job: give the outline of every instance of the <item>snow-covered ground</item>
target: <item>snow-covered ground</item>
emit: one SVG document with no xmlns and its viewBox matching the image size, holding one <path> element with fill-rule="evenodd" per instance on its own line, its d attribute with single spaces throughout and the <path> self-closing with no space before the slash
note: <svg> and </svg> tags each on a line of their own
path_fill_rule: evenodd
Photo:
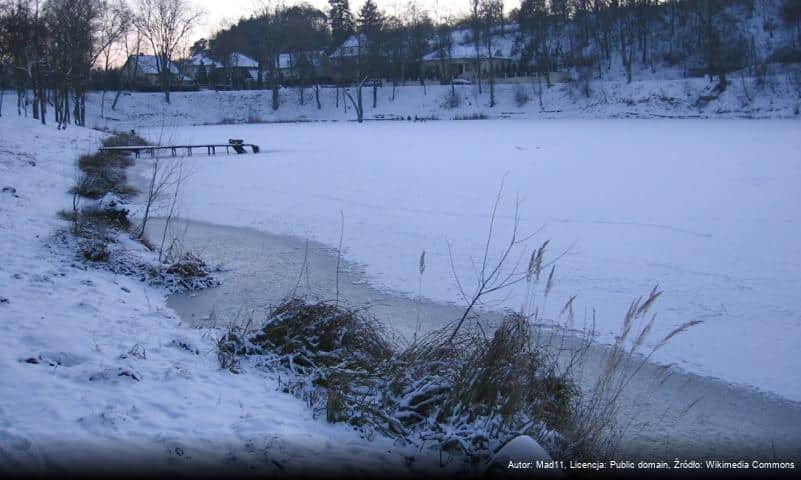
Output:
<svg viewBox="0 0 801 480">
<path fill-rule="evenodd" d="M 797 117 L 801 100 L 801 88 L 788 72 L 768 76 L 764 86 L 757 87 L 755 78 L 732 78 L 729 87 L 719 98 L 699 106 L 698 101 L 701 96 L 710 95 L 714 84 L 703 78 L 637 80 L 627 84 L 624 80 L 597 80 L 590 83 L 591 96 L 586 97 L 577 83 L 559 83 L 550 88 L 543 86 L 542 107 L 539 102 L 537 85 L 530 81 L 518 84 L 498 84 L 496 88 L 496 107 L 489 107 L 490 98 L 486 85 L 480 95 L 476 85 L 455 86 L 461 104 L 453 109 L 445 106 L 452 87 L 435 84 L 423 88 L 418 85 L 399 86 L 394 90 L 389 83 L 378 89 L 376 108 L 372 107 L 372 88 L 363 88 L 366 120 L 379 119 L 430 117 L 442 120 L 479 115 L 491 118 L 613 118 L 617 117 L 768 118 Z M 320 88 L 321 109 L 317 108 L 313 89 L 306 88 L 302 106 L 297 88 L 281 89 L 281 104 L 278 110 L 271 109 L 271 91 L 177 92 L 171 93 L 172 103 L 167 105 L 159 93 L 123 93 L 115 110 L 111 109 L 115 92 L 109 92 L 105 97 L 105 118 L 100 117 L 101 93 L 90 93 L 88 100 L 89 126 L 122 131 L 130 128 L 229 123 L 251 123 L 285 121 L 315 121 L 352 120 L 356 118 L 352 105 L 333 88 Z M 519 104 L 517 100 L 519 91 L 528 95 L 528 103 Z"/>
<path fill-rule="evenodd" d="M 135 129 L 160 142 L 216 142 L 238 137 L 261 145 L 263 154 L 184 158 L 190 175 L 179 213 L 189 218 L 314 239 L 335 248 L 343 214 L 345 256 L 363 266 L 373 286 L 416 296 L 420 251 L 427 250 L 421 294 L 438 302 L 458 302 L 446 243 L 451 242 L 457 275 L 468 284 L 482 254 L 493 201 L 502 180 L 506 184 L 495 227 L 498 247 L 510 230 L 514 196 L 520 195 L 522 231 L 543 229 L 528 247 L 550 238 L 549 254 L 569 251 L 558 263 L 554 292 L 540 305 L 549 319 L 565 322 L 558 314 L 565 300 L 576 293 L 576 327 L 592 307 L 597 309 L 598 328 L 604 339 L 612 338 L 630 301 L 659 283 L 666 292 L 657 304 L 658 318 L 652 342 L 686 320 L 705 321 L 673 342 L 655 358 L 694 371 L 801 401 L 801 359 L 796 352 L 801 333 L 801 248 L 796 240 L 801 232 L 801 123 L 797 120 L 798 96 L 783 79 L 750 101 L 735 81 L 721 98 L 699 108 L 694 103 L 710 86 L 702 79 L 593 83 L 594 96 L 586 100 L 574 86 L 559 85 L 545 92 L 542 111 L 529 84 L 530 103 L 516 106 L 514 85 L 498 86 L 499 106 L 489 109 L 487 94 L 477 98 L 473 87 L 460 87 L 462 106 L 454 110 L 441 107 L 449 86 L 400 87 L 393 102 L 390 87 L 381 88 L 378 109 L 371 109 L 370 90 L 365 90 L 366 118 L 437 117 L 441 122 L 354 122 L 196 126 L 225 122 L 353 119 L 353 110 L 334 109 L 334 90 L 322 90 L 323 109 L 318 110 L 309 90 L 306 106 L 297 105 L 296 90 L 284 90 L 281 110 L 271 112 L 268 92 L 176 93 L 168 106 L 159 94 L 126 94 L 106 120 L 98 118 L 99 94 L 90 95 L 90 125 L 111 129 Z M 0 472 L 21 467 L 74 470 L 102 455 L 118 469 L 123 457 L 132 465 L 145 456 L 154 471 L 219 466 L 298 472 L 327 465 L 347 471 L 358 467 L 396 472 L 407 455 L 417 455 L 382 439 L 366 442 L 350 429 L 315 419 L 303 403 L 279 391 L 276 377 L 256 370 L 237 376 L 218 369 L 214 332 L 189 328 L 165 304 L 166 291 L 76 262 L 69 238 L 54 233 L 66 226 L 55 214 L 72 203 L 67 191 L 76 178 L 76 156 L 99 147 L 101 133 L 73 127 L 63 131 L 6 113 L 0 120 L 0 188 L 11 187 L 0 193 L 0 379 Z M 712 120 L 592 120 L 626 116 L 717 117 Z M 522 292 L 516 291 L 490 306 L 520 308 Z M 448 119 L 479 114 L 514 119 L 461 122 Z M 783 120 L 722 120 L 740 116 L 792 118 Z"/>
<path fill-rule="evenodd" d="M 419 291 L 418 257 L 427 250 L 422 295 L 438 301 L 454 302 L 459 300 L 449 261 L 447 241 L 452 245 L 457 274 L 466 283 L 473 281 L 473 263 L 482 257 L 491 207 L 501 182 L 505 178 L 504 196 L 495 226 L 499 244 L 511 229 L 514 196 L 521 197 L 521 228 L 528 233 L 545 226 L 529 246 L 548 238 L 552 255 L 569 250 L 556 266 L 556 288 L 541 308 L 555 321 L 564 302 L 575 293 L 576 327 L 593 307 L 597 310 L 598 331 L 608 340 L 617 332 L 630 301 L 658 284 L 666 291 L 656 306 L 659 314 L 651 342 L 655 342 L 678 325 L 695 319 L 705 322 L 672 341 L 655 359 L 677 363 L 690 371 L 756 387 L 795 400 L 801 400 L 801 359 L 796 352 L 801 333 L 801 248 L 797 240 L 801 234 L 801 134 L 798 120 L 572 120 L 399 122 L 210 126 L 146 130 L 146 136 L 166 142 L 224 141 L 238 137 L 261 145 L 263 154 L 215 157 L 197 156 L 184 160 L 193 174 L 186 188 L 181 214 L 190 218 L 311 238 L 336 247 L 340 233 L 340 211 L 345 216 L 344 245 L 348 259 L 363 264 L 373 284 L 414 295 Z M 519 308 L 523 300 L 520 291 L 493 306 Z"/>
<path fill-rule="evenodd" d="M 12 187 L 0 193 L 0 335 L 0 475 L 21 470 L 45 472 L 79 472 L 86 468 L 120 472 L 129 465 L 133 472 L 203 472 L 257 469 L 284 473 L 356 471 L 361 468 L 397 472 L 404 461 L 403 450 L 380 438 L 368 443 L 351 429 L 315 418 L 302 402 L 278 391 L 278 380 L 267 374 L 234 375 L 219 369 L 216 356 L 216 333 L 183 326 L 165 303 L 166 292 L 131 278 L 94 269 L 75 259 L 70 239 L 55 233 L 67 226 L 55 213 L 71 204 L 68 189 L 74 181 L 77 155 L 96 150 L 103 135 L 96 131 L 72 127 L 64 131 L 13 116 L 0 118 L 0 187 Z"/>
</svg>

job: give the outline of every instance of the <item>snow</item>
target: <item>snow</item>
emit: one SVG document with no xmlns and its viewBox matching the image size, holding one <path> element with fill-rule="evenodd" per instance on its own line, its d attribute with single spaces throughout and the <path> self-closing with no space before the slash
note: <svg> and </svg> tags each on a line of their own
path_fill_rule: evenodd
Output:
<svg viewBox="0 0 801 480">
<path fill-rule="evenodd" d="M 59 132 L 53 125 L 42 126 L 33 120 L 13 116 L 0 118 L 0 184 L 17 189 L 0 193 L 0 248 L 5 254 L 0 267 L 0 406 L 0 474 L 23 471 L 74 472 L 100 469 L 163 472 L 262 470 L 293 474 L 368 470 L 396 472 L 402 467 L 404 450 L 381 438 L 368 443 L 353 430 L 315 418 L 302 402 L 278 390 L 278 379 L 256 368 L 241 376 L 219 369 L 216 357 L 217 330 L 195 330 L 182 324 L 165 303 L 165 291 L 127 277 L 96 269 L 76 260 L 70 238 L 55 233 L 67 226 L 55 214 L 72 203 L 66 192 L 76 176 L 75 160 L 79 154 L 95 151 L 103 134 L 74 126 Z"/>
<path fill-rule="evenodd" d="M 558 313 L 566 299 L 577 293 L 575 328 L 594 307 L 602 340 L 611 340 L 630 301 L 659 283 L 666 292 L 657 305 L 659 316 L 651 344 L 683 321 L 705 321 L 658 353 L 658 362 L 675 362 L 685 369 L 801 401 L 798 344 L 801 333 L 801 249 L 798 245 L 801 165 L 797 91 L 783 75 L 774 75 L 761 91 L 735 80 L 721 97 L 700 108 L 694 101 L 712 87 L 704 79 L 593 81 L 589 99 L 572 83 L 544 89 L 541 109 L 533 85 L 498 84 L 495 109 L 474 85 L 457 87 L 462 104 L 453 110 L 442 106 L 450 86 L 407 86 L 379 88 L 377 109 L 366 91 L 367 120 L 434 116 L 444 121 L 352 123 L 353 109 L 335 106 L 335 90 L 321 88 L 321 110 L 310 95 L 301 107 L 296 89 L 281 89 L 281 109 L 270 109 L 270 91 L 173 93 L 170 106 L 159 93 L 124 94 L 115 112 L 106 104 L 107 118 L 98 118 L 100 94 L 89 94 L 89 125 L 109 129 L 135 129 L 163 143 L 222 141 L 233 137 L 260 144 L 263 154 L 222 157 L 195 156 L 184 160 L 192 173 L 180 213 L 189 218 L 316 239 L 334 248 L 340 236 L 340 212 L 345 215 L 344 256 L 363 265 L 373 286 L 410 295 L 418 294 L 420 251 L 427 250 L 421 294 L 438 302 L 459 302 L 445 243 L 452 243 L 457 274 L 468 284 L 473 274 L 471 259 L 481 258 L 493 200 L 503 178 L 506 185 L 495 228 L 499 244 L 510 230 L 513 198 L 520 194 L 523 231 L 543 229 L 529 246 L 550 237 L 549 254 L 569 250 L 558 264 L 555 289 L 541 307 L 549 321 L 566 322 Z M 214 348 L 219 331 L 189 328 L 166 305 L 165 290 L 76 262 L 70 238 L 54 233 L 67 225 L 55 215 L 72 203 L 67 191 L 76 178 L 76 156 L 97 149 L 103 134 L 73 126 L 64 131 L 13 115 L 0 117 L 0 246 L 5 255 L 0 275 L 0 472 L 21 467 L 78 470 L 101 455 L 110 461 L 147 459 L 153 471 L 220 466 L 312 472 L 324 465 L 342 472 L 359 467 L 396 472 L 410 452 L 380 438 L 368 443 L 351 429 L 315 418 L 302 402 L 278 391 L 278 378 L 248 364 L 242 376 L 219 370 Z M 490 304 L 491 308 L 521 307 L 519 290 Z M 518 88 L 526 88 L 532 100 L 520 106 L 513 99 Z M 452 118 L 484 115 L 495 120 L 456 123 Z M 301 124 L 237 124 L 253 121 L 320 121 Z M 147 255 L 135 242 L 125 241 L 135 254 Z M 655 120 L 661 116 L 705 119 Z M 758 117 L 770 120 L 731 120 L 737 117 Z"/>
<path fill-rule="evenodd" d="M 514 438 L 501 448 L 489 462 L 489 469 L 497 469 L 498 472 L 505 472 L 511 470 L 508 465 L 520 462 L 531 465 L 523 468 L 523 470 L 537 470 L 534 463 L 538 461 L 547 462 L 552 460 L 545 450 L 531 437 L 527 435 L 521 435 Z M 553 471 L 540 471 L 547 476 L 554 476 L 555 470 Z"/>
<path fill-rule="evenodd" d="M 220 68 L 222 67 L 222 64 L 216 61 L 210 57 L 206 54 L 201 52 L 194 55 L 186 62 L 190 65 L 198 66 L 202 65 L 211 67 Z"/>
<path fill-rule="evenodd" d="M 476 56 L 476 50 L 474 45 L 465 44 L 463 45 L 453 45 L 450 50 L 445 52 L 435 51 L 429 53 L 423 56 L 423 61 L 439 60 L 443 58 L 450 59 L 475 60 Z M 493 45 L 493 58 L 498 59 L 511 59 L 510 48 L 503 50 Z M 479 52 L 480 58 L 484 59 L 489 58 L 489 51 L 486 46 L 479 46 Z"/>
<path fill-rule="evenodd" d="M 259 63 L 255 60 L 241 53 L 236 52 L 229 55 L 229 65 L 236 67 L 257 68 Z"/>
<path fill-rule="evenodd" d="M 662 363 L 676 362 L 685 369 L 801 401 L 801 360 L 796 351 L 801 332 L 801 279 L 797 274 L 801 261 L 799 205 L 801 201 L 801 124 L 796 120 L 520 120 L 232 125 L 154 129 L 144 133 L 165 142 L 195 142 L 238 137 L 261 145 L 263 154 L 220 157 L 195 156 L 184 160 L 193 173 L 180 213 L 187 218 L 315 239 L 335 248 L 340 236 L 340 210 L 345 216 L 344 243 L 346 258 L 363 265 L 373 285 L 415 296 L 418 290 L 418 258 L 425 249 L 427 265 L 422 284 L 423 296 L 442 302 L 460 302 L 448 257 L 447 241 L 452 244 L 457 275 L 468 284 L 475 278 L 472 262 L 482 257 L 491 206 L 503 178 L 506 184 L 495 227 L 499 245 L 511 229 L 514 196 L 520 195 L 521 229 L 528 233 L 544 227 L 528 248 L 550 238 L 549 254 L 569 251 L 557 264 L 554 293 L 540 306 L 551 321 L 568 322 L 558 314 L 567 298 L 577 294 L 575 327 L 579 327 L 592 310 L 596 308 L 599 334 L 609 342 L 617 332 L 629 303 L 658 283 L 665 292 L 657 305 L 658 317 L 650 345 L 687 320 L 705 322 L 673 340 L 654 357 Z M 521 308 L 521 291 L 495 301 L 492 308 Z"/>
<path fill-rule="evenodd" d="M 542 83 L 542 107 L 539 106 L 537 82 L 499 83 L 496 87 L 496 107 L 490 107 L 487 86 L 483 85 L 483 93 L 479 94 L 477 85 L 456 85 L 456 91 L 461 103 L 457 108 L 447 108 L 446 104 L 451 91 L 450 85 L 428 84 L 424 90 L 418 85 L 397 86 L 394 93 L 389 81 L 377 90 L 377 108 L 372 107 L 372 88 L 364 88 L 365 116 L 367 120 L 423 117 L 444 120 L 477 115 L 493 118 L 535 119 L 556 118 L 798 118 L 798 110 L 801 106 L 801 94 L 786 74 L 777 70 L 768 77 L 764 86 L 757 89 L 755 78 L 734 80 L 719 98 L 701 106 L 697 103 L 700 96 L 709 95 L 713 84 L 702 78 L 657 79 L 649 72 L 638 74 L 644 78 L 627 84 L 625 80 L 590 81 L 591 97 L 586 97 L 577 83 L 558 83 L 549 88 Z M 115 110 L 110 109 L 114 96 L 106 95 L 105 118 L 99 118 L 101 93 L 91 93 L 86 100 L 89 126 L 103 129 L 122 130 L 150 127 L 259 122 L 354 120 L 356 116 L 351 105 L 345 105 L 342 92 L 332 88 L 320 88 L 321 109 L 317 108 L 312 87 L 304 90 L 304 105 L 300 104 L 299 89 L 284 88 L 280 90 L 280 109 L 272 110 L 271 90 L 229 91 L 172 92 L 170 105 L 163 102 L 163 93 L 123 93 Z M 528 93 L 529 101 L 521 106 L 516 99 L 518 91 Z"/>
</svg>

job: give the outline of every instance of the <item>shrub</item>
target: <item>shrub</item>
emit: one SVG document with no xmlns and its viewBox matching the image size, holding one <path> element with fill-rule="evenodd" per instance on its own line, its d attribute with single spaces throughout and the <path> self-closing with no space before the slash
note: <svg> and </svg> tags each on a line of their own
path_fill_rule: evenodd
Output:
<svg viewBox="0 0 801 480">
<path fill-rule="evenodd" d="M 134 130 L 127 132 L 118 132 L 104 140 L 102 144 L 106 147 L 125 146 L 135 145 L 140 146 L 149 144 L 146 140 L 136 134 Z"/>
<path fill-rule="evenodd" d="M 577 388 L 570 377 L 556 368 L 556 362 L 548 353 L 534 347 L 533 331 L 524 316 L 509 314 L 493 337 L 488 339 L 476 330 L 465 329 L 451 340 L 452 326 L 429 334 L 407 347 L 401 348 L 388 340 L 380 324 L 361 311 L 325 302 L 309 303 L 299 298 L 289 298 L 272 312 L 263 327 L 249 335 L 240 330 L 227 332 L 218 342 L 221 367 L 239 371 L 239 356 L 263 355 L 290 373 L 292 380 L 286 383 L 285 390 L 305 399 L 316 412 L 323 412 L 330 422 L 346 421 L 369 434 L 375 431 L 405 441 L 413 438 L 424 439 L 440 449 L 484 458 L 506 441 L 522 433 L 533 435 L 553 450 L 561 450 L 568 442 L 555 432 L 571 424 Z"/>
<path fill-rule="evenodd" d="M 444 96 L 441 106 L 445 109 L 453 109 L 458 108 L 461 104 L 461 97 L 454 91 L 448 91 Z"/>
<path fill-rule="evenodd" d="M 85 260 L 93 262 L 103 262 L 108 261 L 110 254 L 107 243 L 98 239 L 94 239 L 82 243 L 79 248 L 79 251 Z"/>
<path fill-rule="evenodd" d="M 184 279 L 205 277 L 209 275 L 207 264 L 200 258 L 189 251 L 168 267 L 167 273 L 178 276 Z"/>
<path fill-rule="evenodd" d="M 528 103 L 530 99 L 529 96 L 528 91 L 526 87 L 522 85 L 516 85 L 514 92 L 514 98 L 515 102 L 518 107 L 522 107 Z"/>
<path fill-rule="evenodd" d="M 453 120 L 481 120 L 489 118 L 486 114 L 482 113 L 471 113 L 473 114 L 468 114 L 458 115 L 454 116 Z"/>
</svg>

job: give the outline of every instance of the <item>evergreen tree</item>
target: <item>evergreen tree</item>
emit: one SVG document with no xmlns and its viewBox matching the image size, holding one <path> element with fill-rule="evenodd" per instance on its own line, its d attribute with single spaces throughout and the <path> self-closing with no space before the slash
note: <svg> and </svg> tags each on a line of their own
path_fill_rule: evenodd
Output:
<svg viewBox="0 0 801 480">
<path fill-rule="evenodd" d="M 370 42 L 375 41 L 383 28 L 384 18 L 383 14 L 379 10 L 373 0 L 367 0 L 362 7 L 359 13 L 358 24 L 359 32 L 365 35 Z"/>
<path fill-rule="evenodd" d="M 333 42 L 335 46 L 341 45 L 354 31 L 354 22 L 352 13 L 351 13 L 348 0 L 329 0 L 330 9 L 329 16 L 331 27 Z"/>
</svg>

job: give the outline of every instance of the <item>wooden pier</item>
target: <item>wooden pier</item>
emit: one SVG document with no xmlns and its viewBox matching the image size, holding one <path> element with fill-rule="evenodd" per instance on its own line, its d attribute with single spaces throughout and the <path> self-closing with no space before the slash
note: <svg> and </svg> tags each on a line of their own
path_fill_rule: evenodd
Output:
<svg viewBox="0 0 801 480">
<path fill-rule="evenodd" d="M 142 152 L 149 152 L 151 157 L 155 157 L 157 150 L 169 150 L 173 157 L 177 156 L 180 151 L 185 150 L 187 156 L 193 156 L 193 150 L 200 149 L 206 149 L 208 155 L 216 155 L 218 149 L 224 149 L 227 154 L 232 150 L 238 154 L 242 154 L 246 153 L 246 147 L 250 147 L 253 153 L 259 153 L 260 148 L 257 144 L 245 143 L 241 140 L 230 139 L 228 144 L 207 144 L 185 145 L 172 145 L 166 146 L 144 145 L 101 147 L 100 151 L 123 152 L 130 152 L 134 153 L 135 157 L 139 158 Z"/>
</svg>

